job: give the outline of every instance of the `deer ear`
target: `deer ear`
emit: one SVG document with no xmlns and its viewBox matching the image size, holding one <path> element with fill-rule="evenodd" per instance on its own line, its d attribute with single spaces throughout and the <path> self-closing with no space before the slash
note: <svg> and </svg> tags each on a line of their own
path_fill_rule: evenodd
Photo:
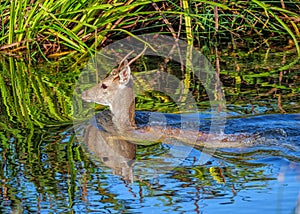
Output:
<svg viewBox="0 0 300 214">
<path fill-rule="evenodd" d="M 126 63 L 122 68 L 119 73 L 120 83 L 123 84 L 127 84 L 129 81 L 131 77 L 131 70 L 128 64 Z"/>
</svg>

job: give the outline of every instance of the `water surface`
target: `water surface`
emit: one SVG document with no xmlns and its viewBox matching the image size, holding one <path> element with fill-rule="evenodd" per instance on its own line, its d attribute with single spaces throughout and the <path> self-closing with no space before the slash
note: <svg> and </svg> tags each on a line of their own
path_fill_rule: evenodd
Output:
<svg viewBox="0 0 300 214">
<path fill-rule="evenodd" d="M 86 150 L 82 139 L 76 136 L 72 124 L 74 107 L 72 97 L 76 81 L 81 72 L 81 67 L 71 68 L 69 62 L 50 63 L 45 66 L 34 67 L 21 60 L 6 58 L 1 61 L 0 89 L 1 93 L 0 106 L 0 185 L 0 213 L 146 213 L 265 213 L 300 213 L 300 139 L 299 130 L 300 126 L 299 101 L 300 90 L 299 63 L 284 69 L 280 68 L 295 60 L 296 54 L 292 52 L 265 54 L 259 52 L 243 57 L 220 57 L 221 67 L 221 77 L 227 103 L 226 133 L 260 133 L 263 140 L 258 144 L 250 144 L 243 147 L 212 150 L 181 145 L 175 150 L 169 145 L 163 143 L 138 147 L 134 164 L 127 169 L 132 171 L 132 182 L 125 179 L 118 170 L 113 169 Z M 176 107 L 166 96 L 150 92 L 137 95 L 136 104 L 138 110 L 168 112 L 177 112 Z M 200 122 L 201 130 L 209 131 L 210 121 L 206 119 L 210 108 L 205 90 L 199 86 L 199 80 L 191 79 L 191 90 L 201 113 Z M 177 124 L 178 116 L 169 115 L 173 126 Z M 183 160 L 178 158 L 176 151 L 184 151 L 186 155 Z M 192 112 L 188 118 L 198 120 Z M 81 109 L 81 100 L 75 108 Z"/>
<path fill-rule="evenodd" d="M 15 211 L 26 213 L 38 212 L 47 213 L 73 212 L 78 213 L 118 213 L 122 212 L 133 213 L 217 213 L 221 212 L 240 213 L 253 213 L 257 212 L 274 213 L 295 213 L 299 213 L 300 175 L 300 137 L 298 133 L 300 125 L 300 114 L 273 114 L 258 116 L 228 118 L 225 132 L 258 132 L 263 133 L 266 140 L 265 144 L 241 148 L 225 149 L 219 149 L 210 154 L 212 156 L 205 162 L 201 162 L 202 148 L 194 148 L 180 165 L 169 169 L 165 168 L 157 174 L 153 173 L 156 168 L 152 165 L 144 164 L 142 170 L 138 163 L 151 163 L 165 165 L 174 161 L 170 155 L 159 159 L 171 149 L 165 144 L 157 144 L 145 147 L 140 145 L 137 152 L 137 165 L 133 167 L 134 179 L 132 183 L 124 180 L 121 176 L 114 174 L 112 170 L 97 159 L 82 150 L 81 142 L 75 139 L 72 129 L 50 130 L 53 134 L 44 138 L 44 133 L 34 133 L 31 140 L 35 143 L 29 148 L 25 148 L 22 143 L 27 140 L 26 136 L 22 139 L 11 136 L 8 146 L 1 145 L 1 181 L 0 208 L 2 213 L 9 213 Z"/>
</svg>

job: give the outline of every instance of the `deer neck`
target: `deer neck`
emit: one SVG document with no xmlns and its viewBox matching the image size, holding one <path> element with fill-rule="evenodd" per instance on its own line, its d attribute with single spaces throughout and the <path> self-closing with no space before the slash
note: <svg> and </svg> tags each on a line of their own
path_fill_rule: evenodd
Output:
<svg viewBox="0 0 300 214">
<path fill-rule="evenodd" d="M 110 106 L 110 110 L 112 113 L 112 121 L 115 126 L 119 131 L 123 131 L 130 130 L 136 128 L 135 119 L 135 102 L 133 86 L 133 82 L 131 80 L 126 87 L 122 90 L 120 92 L 119 96 L 116 96 L 116 99 L 113 100 Z"/>
</svg>

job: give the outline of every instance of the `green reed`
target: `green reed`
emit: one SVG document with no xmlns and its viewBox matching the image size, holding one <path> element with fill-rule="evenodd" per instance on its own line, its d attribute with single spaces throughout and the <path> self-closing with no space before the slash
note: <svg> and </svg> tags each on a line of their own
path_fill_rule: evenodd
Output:
<svg viewBox="0 0 300 214">
<path fill-rule="evenodd" d="M 248 1 L 208 1 L 204 0 L 182 1 L 167 1 L 157 0 L 151 1 L 131 0 L 114 2 L 101 0 L 91 1 L 92 0 L 74 1 L 59 0 L 57 1 L 47 0 L 40 2 L 27 0 L 23 1 L 19 0 L 13 1 L 6 0 L 1 2 L 0 9 L 1 13 L 0 50 L 3 54 L 18 56 L 25 54 L 34 61 L 41 57 L 47 60 L 54 58 L 73 57 L 76 52 L 81 55 L 92 54 L 99 48 L 115 39 L 121 38 L 127 35 L 137 35 L 145 32 L 160 33 L 169 33 L 184 39 L 204 50 L 223 42 L 228 42 L 228 37 L 236 48 L 236 43 L 245 44 L 246 38 L 252 38 L 252 42 L 246 42 L 252 48 L 272 45 L 273 42 L 283 42 L 290 38 L 300 56 L 299 39 L 299 3 L 295 1 L 260 1 L 256 0 Z"/>
<path fill-rule="evenodd" d="M 3 53 L 17 56 L 21 53 L 27 53 L 32 59 L 36 59 L 37 55 L 42 56 L 46 59 L 72 55 L 74 51 L 81 54 L 93 53 L 97 47 L 103 43 L 110 34 L 116 34 L 116 32 L 128 32 L 122 28 L 130 23 L 129 21 L 122 21 L 135 16 L 143 14 L 137 10 L 135 14 L 129 13 L 139 6 L 139 10 L 148 4 L 156 1 L 136 1 L 118 2 L 114 3 L 99 1 L 64 1 L 66 0 L 52 1 L 48 0 L 41 2 L 33 2 L 28 0 L 26 1 L 4 1 L 0 7 L 2 24 L 2 28 L 0 42 Z"/>
</svg>

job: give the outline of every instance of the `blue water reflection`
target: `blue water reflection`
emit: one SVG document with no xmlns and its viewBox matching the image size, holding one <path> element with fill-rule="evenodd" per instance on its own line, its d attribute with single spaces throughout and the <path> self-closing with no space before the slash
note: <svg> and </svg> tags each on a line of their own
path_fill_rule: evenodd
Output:
<svg viewBox="0 0 300 214">
<path fill-rule="evenodd" d="M 226 132 L 231 133 L 240 132 L 263 133 L 267 143 L 243 148 L 219 149 L 213 153 L 211 158 L 200 166 L 198 161 L 201 154 L 201 148 L 194 148 L 186 159 L 177 167 L 156 176 L 147 177 L 147 171 L 151 173 L 151 165 L 144 165 L 144 174 L 139 174 L 133 166 L 134 178 L 133 183 L 125 181 L 97 159 L 90 156 L 81 150 L 81 142 L 69 143 L 72 138 L 72 131 L 61 131 L 58 135 L 64 136 L 60 141 L 56 141 L 54 136 L 52 140 L 41 141 L 35 154 L 23 153 L 17 156 L 12 152 L 20 153 L 21 148 L 17 147 L 18 142 L 12 141 L 11 148 L 0 147 L 2 173 L 1 177 L 0 202 L 0 213 L 7 213 L 122 213 L 253 213 L 257 212 L 270 213 L 299 213 L 300 193 L 300 137 L 299 133 L 300 121 L 300 114 L 276 114 L 272 115 L 245 117 L 235 117 L 227 119 Z M 152 160 L 168 151 L 168 145 L 158 144 L 145 147 L 139 146 L 137 153 L 137 160 Z M 41 157 L 33 163 L 29 163 L 31 154 Z M 170 156 L 166 162 L 173 161 Z"/>
</svg>

